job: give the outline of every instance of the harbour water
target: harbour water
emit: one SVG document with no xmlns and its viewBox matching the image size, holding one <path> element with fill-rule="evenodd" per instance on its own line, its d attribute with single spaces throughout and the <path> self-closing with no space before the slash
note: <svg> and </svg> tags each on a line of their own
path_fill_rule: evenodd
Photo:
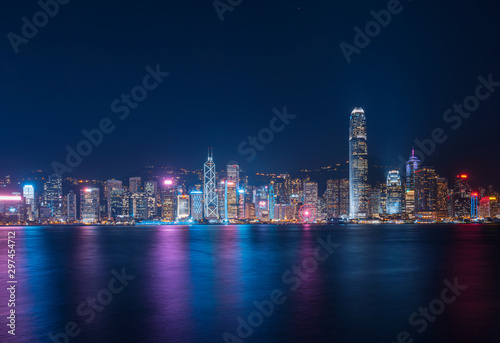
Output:
<svg viewBox="0 0 500 343">
<path fill-rule="evenodd" d="M 349 342 L 429 342 L 500 342 L 500 225 L 422 225 L 274 226 L 270 225 L 194 226 L 68 226 L 0 227 L 0 305 L 1 317 L 0 342 Z M 8 334 L 9 298 L 7 270 L 8 232 L 15 231 L 16 279 L 15 336 Z"/>
</svg>

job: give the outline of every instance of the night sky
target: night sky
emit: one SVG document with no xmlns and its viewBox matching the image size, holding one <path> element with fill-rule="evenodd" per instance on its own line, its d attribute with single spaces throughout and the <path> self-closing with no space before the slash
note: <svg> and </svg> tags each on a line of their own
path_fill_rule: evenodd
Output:
<svg viewBox="0 0 500 343">
<path fill-rule="evenodd" d="M 369 11 L 387 9 L 388 1 L 244 1 L 220 20 L 211 0 L 177 1 L 72 1 L 59 7 L 59 12 L 15 53 L 7 35 L 11 31 L 20 35 L 23 15 L 30 20 L 40 8 L 36 1 L 16 0 L 3 3 L 0 24 L 4 37 L 0 45 L 1 135 L 0 173 L 17 175 L 38 168 L 50 173 L 52 161 L 64 162 L 66 145 L 75 147 L 84 137 L 80 131 L 97 128 L 103 118 L 110 118 L 116 127 L 69 176 L 120 177 L 142 166 L 157 163 L 199 170 L 206 159 L 207 147 L 212 146 L 219 170 L 228 161 L 236 160 L 249 172 L 291 172 L 342 163 L 348 159 L 348 119 L 353 107 L 363 107 L 367 114 L 370 164 L 399 165 L 398 155 L 408 156 L 415 139 L 429 139 L 434 128 L 442 128 L 449 136 L 424 163 L 435 167 L 442 176 L 450 177 L 460 172 L 470 172 L 472 180 L 484 186 L 494 184 L 499 187 L 499 127 L 500 87 L 467 118 L 457 130 L 443 120 L 443 112 L 475 93 L 479 75 L 500 82 L 498 5 L 490 1 L 456 1 L 446 4 L 417 0 L 400 2 L 404 9 L 358 54 L 354 54 L 349 65 L 341 51 L 339 43 L 354 44 L 355 26 L 362 28 L 373 18 Z M 113 101 L 142 83 L 148 65 L 154 69 L 158 63 L 168 75 L 123 121 L 110 109 Z M 296 117 L 249 163 L 238 151 L 239 144 L 269 125 L 275 107 L 282 112 L 284 105 Z"/>
</svg>

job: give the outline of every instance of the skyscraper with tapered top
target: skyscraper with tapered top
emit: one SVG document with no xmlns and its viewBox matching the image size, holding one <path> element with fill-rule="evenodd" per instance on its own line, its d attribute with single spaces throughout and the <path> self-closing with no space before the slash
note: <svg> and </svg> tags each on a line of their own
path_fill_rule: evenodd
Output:
<svg viewBox="0 0 500 343">
<path fill-rule="evenodd" d="M 206 220 L 215 220 L 219 219 L 218 200 L 217 192 L 216 187 L 216 173 L 215 164 L 213 160 L 213 151 L 210 149 L 207 162 L 204 165 L 204 193 L 203 191 L 204 199 L 204 211 Z"/>
<path fill-rule="evenodd" d="M 350 206 L 349 217 L 352 219 L 360 219 L 368 217 L 368 161 L 367 138 L 367 129 L 365 111 L 361 108 L 355 108 L 350 115 L 349 134 L 349 180 Z"/>
</svg>

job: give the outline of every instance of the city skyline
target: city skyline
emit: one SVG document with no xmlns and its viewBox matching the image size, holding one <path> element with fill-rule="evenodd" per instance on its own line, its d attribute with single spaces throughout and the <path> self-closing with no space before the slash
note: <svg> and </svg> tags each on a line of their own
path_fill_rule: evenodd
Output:
<svg viewBox="0 0 500 343">
<path fill-rule="evenodd" d="M 53 174 L 38 181 L 36 187 L 31 181 L 13 182 L 8 175 L 0 183 L 0 218 L 5 224 L 14 221 L 33 224 L 78 222 L 85 224 L 107 223 L 118 224 L 219 223 L 278 222 L 329 223 L 333 221 L 358 222 L 386 222 L 403 223 L 493 220 L 500 215 L 498 203 L 500 196 L 492 185 L 471 185 L 468 173 L 459 173 L 455 179 L 443 177 L 435 167 L 422 163 L 413 146 L 409 158 L 398 168 L 382 168 L 383 178 L 370 183 L 368 162 L 370 158 L 367 122 L 367 116 L 363 108 L 355 107 L 349 115 L 349 125 L 348 178 L 341 178 L 346 171 L 338 172 L 335 179 L 331 175 L 324 181 L 311 171 L 303 171 L 303 175 L 257 173 L 253 179 L 245 172 L 236 161 L 227 162 L 218 173 L 213 148 L 208 149 L 207 159 L 202 170 L 177 172 L 151 168 L 147 176 L 130 176 L 127 183 L 116 179 L 84 181 Z M 335 170 L 342 169 L 339 164 Z"/>
</svg>

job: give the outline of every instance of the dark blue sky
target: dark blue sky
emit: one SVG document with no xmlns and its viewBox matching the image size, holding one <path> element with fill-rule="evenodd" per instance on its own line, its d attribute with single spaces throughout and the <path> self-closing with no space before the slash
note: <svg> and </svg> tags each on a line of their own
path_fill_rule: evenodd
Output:
<svg viewBox="0 0 500 343">
<path fill-rule="evenodd" d="M 442 4 L 426 1 L 402 1 L 403 10 L 348 64 L 339 47 L 340 42 L 353 43 L 355 26 L 363 27 L 373 19 L 369 11 L 386 9 L 389 1 L 244 1 L 220 21 L 211 1 L 73 1 L 60 6 L 59 13 L 26 44 L 21 44 L 17 55 L 6 37 L 9 32 L 21 34 L 22 16 L 31 18 L 40 8 L 35 1 L 18 0 L 4 4 L 0 24 L 4 37 L 0 46 L 1 70 L 0 89 L 3 96 L 0 108 L 2 132 L 0 139 L 2 150 L 0 172 L 14 174 L 33 169 L 49 170 L 53 160 L 64 162 L 66 145 L 75 146 L 83 137 L 81 130 L 96 128 L 102 118 L 112 118 L 117 128 L 73 171 L 72 176 L 120 177 L 137 168 L 156 161 L 190 169 L 200 168 L 206 157 L 206 148 L 213 145 L 216 163 L 221 167 L 228 161 L 237 160 L 248 171 L 279 172 L 324 166 L 347 161 L 348 118 L 353 107 L 362 106 L 367 114 L 370 158 L 373 163 L 398 165 L 399 154 L 408 155 L 414 140 L 429 138 L 433 129 L 442 127 L 450 136 L 424 163 L 436 166 L 439 173 L 449 177 L 458 172 L 468 171 L 484 184 L 498 182 L 499 155 L 498 150 L 500 87 L 454 132 L 443 120 L 443 112 L 474 93 L 480 74 L 500 81 L 498 6 L 490 1 L 458 1 Z M 146 74 L 145 67 L 158 65 L 171 74 L 123 121 L 110 108 L 111 102 L 141 83 Z M 269 125 L 275 107 L 281 110 L 285 106 L 297 117 L 250 163 L 236 149 L 240 143 Z"/>
</svg>

